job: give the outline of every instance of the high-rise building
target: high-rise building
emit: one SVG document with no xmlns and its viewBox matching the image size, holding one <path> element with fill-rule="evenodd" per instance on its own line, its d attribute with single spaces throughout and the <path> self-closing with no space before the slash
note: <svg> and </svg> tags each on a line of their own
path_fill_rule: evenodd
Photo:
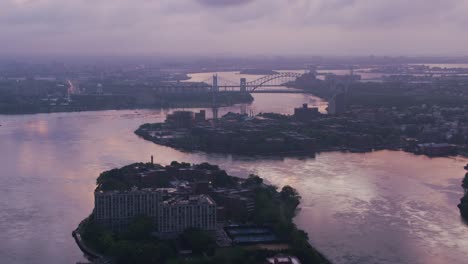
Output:
<svg viewBox="0 0 468 264">
<path fill-rule="evenodd" d="M 94 217 L 98 224 L 116 231 L 124 231 L 137 216 L 146 216 L 152 219 L 154 230 L 160 233 L 180 233 L 189 228 L 199 228 L 205 230 L 214 230 L 216 227 L 217 215 L 217 207 L 215 202 L 207 195 L 198 195 L 182 196 L 175 193 L 168 192 L 168 189 L 134 189 L 127 191 L 105 191 L 97 190 L 95 193 L 95 202 Z"/>
<path fill-rule="evenodd" d="M 295 108 L 294 111 L 294 117 L 299 120 L 303 121 L 307 121 L 315 118 L 319 116 L 320 116 L 320 114 L 318 110 L 318 108 L 314 107 L 310 108 L 309 109 L 308 104 L 303 104 L 303 106 L 299 108 Z"/>
<path fill-rule="evenodd" d="M 187 196 L 183 197 L 179 196 L 169 199 L 161 203 L 159 207 L 158 218 L 158 232 L 163 233 L 178 233 L 182 232 L 188 228 L 198 228 L 204 230 L 212 230 L 216 229 L 217 211 L 216 203 L 207 195 L 196 195 L 192 196 Z"/>
<path fill-rule="evenodd" d="M 146 216 L 155 220 L 154 224 L 156 227 L 156 222 L 158 211 L 158 205 L 161 203 L 164 191 L 159 189 L 141 189 L 133 188 L 132 190 L 126 191 L 107 191 L 97 190 L 95 193 L 95 204 L 94 215 L 97 222 L 98 223 L 113 230 L 124 230 L 136 216 Z"/>
</svg>

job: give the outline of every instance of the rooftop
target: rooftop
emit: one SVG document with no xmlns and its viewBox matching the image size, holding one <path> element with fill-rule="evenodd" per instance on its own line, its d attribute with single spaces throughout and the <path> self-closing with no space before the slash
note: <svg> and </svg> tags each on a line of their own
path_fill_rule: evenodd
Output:
<svg viewBox="0 0 468 264">
<path fill-rule="evenodd" d="M 216 203 L 209 196 L 205 195 L 191 195 L 189 196 L 178 196 L 172 197 L 167 200 L 163 201 L 164 206 L 165 205 L 183 205 L 198 204 L 202 204 L 215 205 Z"/>
</svg>

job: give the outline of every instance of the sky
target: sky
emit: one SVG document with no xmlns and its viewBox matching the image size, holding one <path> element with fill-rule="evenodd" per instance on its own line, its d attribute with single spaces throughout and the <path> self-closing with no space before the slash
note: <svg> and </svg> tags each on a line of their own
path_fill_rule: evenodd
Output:
<svg viewBox="0 0 468 264">
<path fill-rule="evenodd" d="M 0 0 L 0 54 L 37 54 L 172 55 L 372 55 L 416 55 L 468 55 L 468 0 Z"/>
</svg>

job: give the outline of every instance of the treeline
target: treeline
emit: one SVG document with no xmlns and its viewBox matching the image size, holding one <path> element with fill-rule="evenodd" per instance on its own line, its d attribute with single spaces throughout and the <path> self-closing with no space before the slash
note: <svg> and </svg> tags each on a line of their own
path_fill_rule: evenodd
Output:
<svg viewBox="0 0 468 264">
<path fill-rule="evenodd" d="M 462 217 L 467 220 L 468 220 L 468 172 L 467 172 L 462 182 L 462 187 L 464 190 L 464 196 L 460 199 L 460 203 L 458 206 L 459 209 Z M 468 170 L 468 165 L 464 167 Z"/>
</svg>

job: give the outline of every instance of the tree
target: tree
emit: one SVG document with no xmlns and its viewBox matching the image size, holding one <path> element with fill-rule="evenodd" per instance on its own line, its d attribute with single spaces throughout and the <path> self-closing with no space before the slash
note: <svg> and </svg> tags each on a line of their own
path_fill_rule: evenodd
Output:
<svg viewBox="0 0 468 264">
<path fill-rule="evenodd" d="M 137 216 L 132 222 L 129 226 L 127 231 L 124 235 L 127 239 L 134 240 L 146 240 L 150 238 L 151 236 L 151 232 L 153 229 L 153 224 L 151 218 L 144 216 Z"/>
<path fill-rule="evenodd" d="M 280 193 L 281 198 L 285 200 L 291 199 L 298 200 L 298 202 L 301 198 L 297 190 L 292 187 L 288 185 L 283 187 Z"/>
<path fill-rule="evenodd" d="M 263 179 L 258 176 L 259 175 L 250 174 L 248 178 L 243 184 L 244 187 L 257 186 L 263 184 Z"/>
<path fill-rule="evenodd" d="M 211 235 L 205 231 L 195 228 L 189 228 L 182 233 L 179 238 L 183 245 L 189 248 L 195 253 L 200 254 L 214 248 L 215 246 L 215 242 Z"/>
<path fill-rule="evenodd" d="M 462 182 L 462 186 L 465 192 L 466 195 L 468 192 L 468 173 L 466 173 L 464 178 Z"/>
</svg>

